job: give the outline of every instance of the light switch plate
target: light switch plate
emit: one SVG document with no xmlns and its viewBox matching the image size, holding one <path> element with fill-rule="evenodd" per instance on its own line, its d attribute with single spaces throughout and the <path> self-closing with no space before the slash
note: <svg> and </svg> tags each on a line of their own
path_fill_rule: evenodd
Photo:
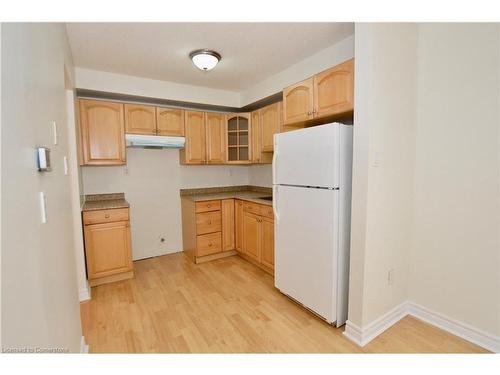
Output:
<svg viewBox="0 0 500 375">
<path fill-rule="evenodd" d="M 45 193 L 46 192 L 40 192 L 39 195 L 40 202 L 41 218 L 41 222 L 43 223 L 47 223 L 47 199 Z"/>
<path fill-rule="evenodd" d="M 58 139 L 57 126 L 56 121 L 52 121 L 53 138 L 53 142 L 55 146 L 56 145 L 58 144 Z"/>
<path fill-rule="evenodd" d="M 64 169 L 64 175 L 68 175 L 68 161 L 67 156 L 65 156 L 63 157 Z"/>
</svg>

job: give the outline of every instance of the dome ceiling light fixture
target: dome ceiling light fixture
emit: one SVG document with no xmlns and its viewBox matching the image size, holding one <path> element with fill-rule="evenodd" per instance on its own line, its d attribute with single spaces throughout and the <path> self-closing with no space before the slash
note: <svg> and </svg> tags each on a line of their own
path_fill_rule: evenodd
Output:
<svg viewBox="0 0 500 375">
<path fill-rule="evenodd" d="M 194 65 L 201 70 L 206 71 L 212 70 L 217 64 L 221 59 L 221 55 L 213 50 L 205 49 L 197 49 L 199 50 L 192 51 L 189 55 Z"/>
</svg>

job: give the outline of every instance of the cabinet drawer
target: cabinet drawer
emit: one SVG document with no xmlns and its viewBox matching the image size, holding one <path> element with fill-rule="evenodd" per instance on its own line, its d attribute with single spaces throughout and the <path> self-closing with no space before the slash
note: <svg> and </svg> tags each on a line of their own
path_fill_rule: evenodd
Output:
<svg viewBox="0 0 500 375">
<path fill-rule="evenodd" d="M 119 209 L 97 210 L 91 211 L 87 211 L 83 212 L 83 219 L 84 225 L 102 223 L 124 221 L 129 221 L 129 208 L 121 208 Z"/>
<path fill-rule="evenodd" d="M 222 252 L 222 241 L 221 232 L 216 232 L 218 233 L 213 233 L 201 235 L 197 235 L 197 252 L 196 256 L 200 257 L 217 253 Z"/>
<path fill-rule="evenodd" d="M 200 213 L 196 214 L 196 231 L 198 235 L 203 234 L 216 232 L 220 232 L 222 229 L 221 211 L 214 211 L 212 212 L 208 212 Z"/>
<path fill-rule="evenodd" d="M 221 209 L 221 201 L 219 200 L 211 200 L 213 201 L 208 201 L 196 202 L 196 213 L 207 212 L 212 211 L 216 211 Z"/>
<path fill-rule="evenodd" d="M 268 218 L 273 219 L 274 219 L 274 215 L 273 208 L 272 206 L 262 205 L 261 206 L 261 215 Z"/>
<path fill-rule="evenodd" d="M 261 213 L 261 207 L 259 204 L 247 202 L 243 202 L 243 211 L 246 212 L 252 213 L 258 215 L 262 214 Z"/>
</svg>

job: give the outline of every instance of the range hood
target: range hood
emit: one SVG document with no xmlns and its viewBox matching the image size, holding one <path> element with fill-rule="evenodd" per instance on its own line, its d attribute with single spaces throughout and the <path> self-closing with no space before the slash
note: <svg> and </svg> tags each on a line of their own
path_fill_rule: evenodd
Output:
<svg viewBox="0 0 500 375">
<path fill-rule="evenodd" d="M 165 148 L 184 148 L 185 144 L 185 137 L 164 136 L 148 135 L 126 134 L 125 137 L 127 147 Z"/>
</svg>

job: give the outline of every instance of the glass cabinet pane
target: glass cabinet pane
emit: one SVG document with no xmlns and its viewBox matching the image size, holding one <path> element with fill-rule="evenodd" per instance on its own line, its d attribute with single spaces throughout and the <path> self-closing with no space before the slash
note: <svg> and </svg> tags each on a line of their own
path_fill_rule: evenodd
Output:
<svg viewBox="0 0 500 375">
<path fill-rule="evenodd" d="M 233 117 L 229 119 L 228 120 L 228 131 L 237 131 L 238 129 L 238 119 L 237 117 Z"/>
<path fill-rule="evenodd" d="M 233 161 L 237 161 L 238 159 L 238 148 L 236 147 L 232 147 L 228 149 L 228 160 Z"/>
<path fill-rule="evenodd" d="M 240 147 L 239 150 L 239 160 L 244 161 L 249 159 L 248 147 Z"/>
<path fill-rule="evenodd" d="M 243 131 L 245 132 L 239 132 L 239 137 L 238 144 L 241 145 L 248 146 L 248 131 Z"/>
<path fill-rule="evenodd" d="M 235 133 L 229 133 L 228 131 L 228 145 L 233 146 L 238 144 L 238 133 L 234 132 Z"/>
<path fill-rule="evenodd" d="M 244 117 L 238 117 L 238 130 L 248 130 L 248 119 Z"/>
</svg>

